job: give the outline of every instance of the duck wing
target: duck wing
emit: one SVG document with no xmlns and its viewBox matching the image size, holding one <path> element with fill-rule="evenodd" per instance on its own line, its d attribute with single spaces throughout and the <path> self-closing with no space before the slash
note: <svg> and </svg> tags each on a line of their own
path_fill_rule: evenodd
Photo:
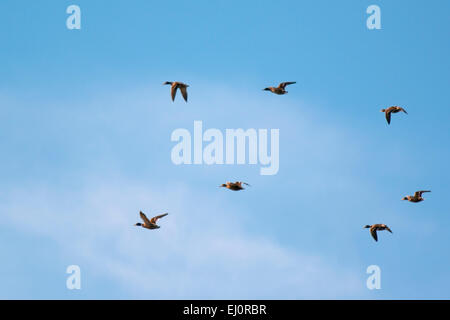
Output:
<svg viewBox="0 0 450 320">
<path fill-rule="evenodd" d="M 169 214 L 167 213 L 166 213 L 153 217 L 150 221 L 151 224 L 156 224 L 156 221 L 161 218 Z"/>
<path fill-rule="evenodd" d="M 422 190 L 424 191 L 419 191 L 415 192 L 414 197 L 421 197 L 423 193 L 431 192 L 432 191 Z"/>
<path fill-rule="evenodd" d="M 142 211 L 140 211 L 140 216 L 142 220 L 143 220 L 146 225 L 148 225 L 152 223 L 150 221 Z"/>
<path fill-rule="evenodd" d="M 388 110 L 385 111 L 386 119 L 388 124 L 392 123 L 391 122 L 391 113 L 392 111 L 388 109 Z"/>
<path fill-rule="evenodd" d="M 171 93 L 172 101 L 174 101 L 178 87 L 178 85 L 172 85 L 171 89 Z"/>
<path fill-rule="evenodd" d="M 377 233 L 377 229 L 373 227 L 371 229 L 370 227 L 370 232 L 375 241 L 378 241 Z"/>
<path fill-rule="evenodd" d="M 297 83 L 295 82 L 283 82 L 279 84 L 278 88 L 283 89 L 285 89 L 286 86 L 289 85 Z"/>
<path fill-rule="evenodd" d="M 183 97 L 186 102 L 188 101 L 188 97 L 187 88 L 186 86 L 181 86 L 180 89 L 181 92 Z"/>
</svg>

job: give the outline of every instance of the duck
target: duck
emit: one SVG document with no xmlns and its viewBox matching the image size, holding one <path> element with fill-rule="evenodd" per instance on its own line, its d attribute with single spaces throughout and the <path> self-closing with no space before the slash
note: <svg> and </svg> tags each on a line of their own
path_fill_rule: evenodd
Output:
<svg viewBox="0 0 450 320">
<path fill-rule="evenodd" d="M 226 182 L 226 183 L 219 186 L 220 187 L 224 187 L 234 191 L 238 191 L 246 189 L 241 185 L 245 184 L 244 185 L 250 186 L 249 184 L 244 182 L 237 181 L 235 182 Z"/>
<path fill-rule="evenodd" d="M 370 232 L 375 241 L 378 241 L 377 232 L 377 231 L 381 231 L 386 230 L 390 232 L 391 233 L 393 233 L 389 227 L 387 225 L 383 224 L 374 224 L 372 225 L 367 225 L 363 227 L 365 228 L 369 228 L 370 230 Z"/>
<path fill-rule="evenodd" d="M 391 114 L 394 113 L 403 112 L 406 114 L 408 114 L 405 109 L 401 108 L 403 107 L 396 106 L 392 106 L 386 109 L 381 109 L 381 112 L 385 113 L 386 119 L 388 124 L 392 123 L 391 122 Z"/>
<path fill-rule="evenodd" d="M 424 190 L 422 191 L 416 191 L 414 195 L 412 196 L 408 195 L 401 199 L 404 200 L 406 200 L 415 203 L 416 203 L 426 200 L 422 197 L 423 193 L 432 192 L 428 190 Z"/>
<path fill-rule="evenodd" d="M 279 84 L 278 87 L 268 87 L 263 89 L 263 91 L 270 91 L 275 94 L 279 95 L 283 95 L 289 92 L 285 90 L 285 87 L 288 85 L 294 84 L 297 82 L 283 82 Z"/>
<path fill-rule="evenodd" d="M 163 217 L 168 215 L 168 213 L 165 213 L 154 217 L 149 220 L 146 216 L 141 210 L 140 212 L 140 216 L 144 223 L 136 223 L 135 226 L 140 226 L 144 228 L 151 229 L 158 229 L 161 227 L 156 224 L 157 220 Z"/>
<path fill-rule="evenodd" d="M 186 102 L 188 101 L 188 97 L 187 88 L 188 87 L 190 86 L 186 84 L 181 82 L 171 82 L 167 81 L 162 84 L 164 85 L 171 85 L 171 93 L 172 101 L 174 101 L 176 94 L 178 88 L 181 92 L 183 97 Z"/>
</svg>

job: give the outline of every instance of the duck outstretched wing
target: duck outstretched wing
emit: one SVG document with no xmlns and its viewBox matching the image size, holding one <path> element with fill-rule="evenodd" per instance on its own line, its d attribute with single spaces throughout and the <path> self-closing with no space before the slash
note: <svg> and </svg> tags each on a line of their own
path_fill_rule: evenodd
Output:
<svg viewBox="0 0 450 320">
<path fill-rule="evenodd" d="M 164 214 L 159 215 L 152 218 L 151 217 L 150 223 L 152 224 L 156 224 L 157 220 L 167 215 L 168 215 L 168 213 L 164 213 Z"/>
<path fill-rule="evenodd" d="M 188 98 L 187 87 L 183 86 L 181 86 L 180 89 L 181 92 L 183 97 L 186 102 L 188 101 Z"/>
<path fill-rule="evenodd" d="M 420 197 L 424 194 L 422 193 L 432 192 L 428 190 L 423 190 L 421 191 L 416 191 L 414 195 L 414 197 Z"/>
<path fill-rule="evenodd" d="M 372 228 L 371 227 L 370 232 L 375 241 L 378 241 L 377 232 L 376 228 Z"/>
<path fill-rule="evenodd" d="M 278 88 L 283 89 L 285 89 L 286 86 L 289 85 L 297 83 L 295 82 L 283 82 L 279 84 Z"/>
<path fill-rule="evenodd" d="M 174 101 L 178 87 L 177 85 L 172 85 L 171 90 L 171 96 L 173 101 Z"/>
<path fill-rule="evenodd" d="M 392 111 L 388 109 L 389 110 L 386 110 L 385 114 L 387 122 L 389 125 L 391 122 L 391 113 Z"/>
<path fill-rule="evenodd" d="M 142 211 L 140 211 L 140 216 L 142 220 L 143 220 L 146 225 L 147 223 L 147 225 L 151 223 L 150 221 Z"/>
</svg>

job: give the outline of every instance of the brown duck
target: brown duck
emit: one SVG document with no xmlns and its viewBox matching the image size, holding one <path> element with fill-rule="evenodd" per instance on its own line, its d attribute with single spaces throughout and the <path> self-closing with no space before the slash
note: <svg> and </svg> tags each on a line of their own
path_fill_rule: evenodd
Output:
<svg viewBox="0 0 450 320">
<path fill-rule="evenodd" d="M 369 228 L 372 236 L 375 240 L 376 241 L 378 241 L 377 232 L 378 231 L 388 230 L 391 234 L 392 232 L 388 226 L 384 224 L 375 224 L 373 225 L 367 225 L 363 228 Z"/>
<path fill-rule="evenodd" d="M 423 193 L 432 192 L 430 191 L 418 191 L 412 196 L 409 195 L 403 198 L 402 199 L 402 200 L 406 200 L 415 203 L 416 203 L 426 200 L 422 197 Z"/>
<path fill-rule="evenodd" d="M 135 226 L 142 226 L 143 228 L 152 229 L 157 229 L 161 227 L 157 225 L 156 224 L 157 220 L 169 214 L 167 213 L 165 213 L 154 217 L 149 220 L 146 216 L 141 210 L 140 212 L 140 216 L 144 223 L 136 223 Z"/>
<path fill-rule="evenodd" d="M 226 182 L 226 183 L 219 186 L 220 187 L 224 187 L 234 191 L 238 191 L 243 190 L 246 188 L 242 187 L 242 184 L 249 186 L 251 186 L 250 185 L 244 182 L 240 182 L 238 181 L 236 182 Z"/>
<path fill-rule="evenodd" d="M 297 82 L 283 82 L 279 84 L 278 87 L 268 87 L 262 90 L 266 91 L 270 91 L 275 94 L 279 95 L 283 95 L 289 92 L 285 90 L 285 87 L 288 85 L 294 84 Z"/>
<path fill-rule="evenodd" d="M 181 82 L 170 82 L 166 81 L 163 85 L 171 85 L 171 93 L 172 101 L 174 101 L 176 94 L 176 93 L 178 89 L 180 90 L 185 101 L 187 102 L 188 99 L 187 88 L 190 86 Z"/>
<path fill-rule="evenodd" d="M 382 109 L 381 112 L 384 112 L 388 123 L 389 125 L 391 121 L 391 114 L 393 113 L 404 112 L 406 115 L 407 113 L 402 107 L 396 106 L 392 106 L 386 109 Z"/>
</svg>

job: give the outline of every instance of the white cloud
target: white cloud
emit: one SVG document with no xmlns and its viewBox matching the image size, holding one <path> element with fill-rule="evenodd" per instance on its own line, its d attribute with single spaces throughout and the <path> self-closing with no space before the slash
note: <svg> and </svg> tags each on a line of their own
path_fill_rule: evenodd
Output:
<svg viewBox="0 0 450 320">
<path fill-rule="evenodd" d="M 226 212 L 218 208 L 225 207 L 218 197 L 205 198 L 185 187 L 179 187 L 174 190 L 156 190 L 127 181 L 114 184 L 92 184 L 88 189 L 68 192 L 40 186 L 35 188 L 11 191 L 1 209 L 7 225 L 23 232 L 49 237 L 58 243 L 66 256 L 93 274 L 106 276 L 124 288 L 131 298 L 326 298 L 357 295 L 361 285 L 349 271 L 328 265 L 327 261 L 315 256 L 306 255 L 291 248 L 286 248 L 264 237 L 264 229 L 260 235 L 248 235 L 239 224 L 239 209 Z M 153 231 L 135 227 L 134 223 L 139 221 L 138 212 L 141 208 L 150 215 L 168 210 L 170 215 L 160 220 L 161 229 Z"/>
</svg>

